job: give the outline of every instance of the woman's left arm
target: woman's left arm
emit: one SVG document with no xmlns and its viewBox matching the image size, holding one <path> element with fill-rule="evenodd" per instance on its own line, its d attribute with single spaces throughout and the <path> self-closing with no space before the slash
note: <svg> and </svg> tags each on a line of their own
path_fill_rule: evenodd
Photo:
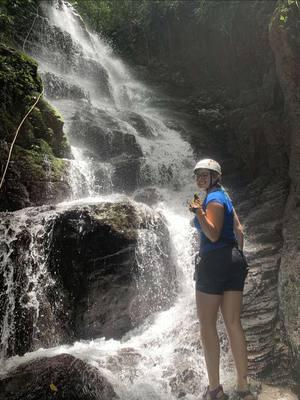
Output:
<svg viewBox="0 0 300 400">
<path fill-rule="evenodd" d="M 197 217 L 199 222 L 201 226 L 201 229 L 205 235 L 210 241 L 215 242 L 219 240 L 221 232 L 223 227 L 224 221 L 224 206 L 216 202 L 211 201 L 206 208 L 206 212 L 203 211 L 202 208 L 198 208 L 196 212 Z"/>
</svg>

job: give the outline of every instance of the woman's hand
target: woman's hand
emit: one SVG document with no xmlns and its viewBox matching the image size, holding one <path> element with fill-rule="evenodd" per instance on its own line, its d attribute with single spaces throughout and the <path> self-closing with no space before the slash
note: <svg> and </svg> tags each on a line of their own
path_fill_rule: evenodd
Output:
<svg viewBox="0 0 300 400">
<path fill-rule="evenodd" d="M 196 213 L 199 208 L 203 212 L 201 199 L 198 197 L 194 197 L 194 198 L 189 204 L 189 210 L 192 212 Z"/>
</svg>

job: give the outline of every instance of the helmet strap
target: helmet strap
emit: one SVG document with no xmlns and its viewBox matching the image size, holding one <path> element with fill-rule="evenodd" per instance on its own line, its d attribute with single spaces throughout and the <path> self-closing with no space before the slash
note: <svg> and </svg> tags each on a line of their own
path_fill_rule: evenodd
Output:
<svg viewBox="0 0 300 400">
<path fill-rule="evenodd" d="M 209 171 L 210 177 L 210 182 L 209 186 L 207 190 L 207 192 L 211 189 L 216 186 L 216 187 L 220 187 L 221 186 L 219 180 L 219 178 L 217 178 L 213 183 L 213 174 L 211 170 Z"/>
</svg>

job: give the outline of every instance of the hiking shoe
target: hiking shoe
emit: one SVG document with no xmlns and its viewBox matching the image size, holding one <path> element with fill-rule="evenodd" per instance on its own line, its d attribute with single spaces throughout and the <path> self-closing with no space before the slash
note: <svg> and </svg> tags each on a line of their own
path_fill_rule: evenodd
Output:
<svg viewBox="0 0 300 400">
<path fill-rule="evenodd" d="M 202 398 L 202 400 L 228 400 L 229 396 L 224 393 L 222 385 L 219 385 L 217 388 L 212 391 L 209 390 L 209 386 L 207 387 L 205 392 Z"/>
</svg>

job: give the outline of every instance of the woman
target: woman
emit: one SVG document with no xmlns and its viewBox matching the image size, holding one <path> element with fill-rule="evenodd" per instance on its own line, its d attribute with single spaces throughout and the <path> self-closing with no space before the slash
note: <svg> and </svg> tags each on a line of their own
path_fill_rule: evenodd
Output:
<svg viewBox="0 0 300 400">
<path fill-rule="evenodd" d="M 203 204 L 196 195 L 190 205 L 190 210 L 195 213 L 194 223 L 200 234 L 200 261 L 196 263 L 195 279 L 196 283 L 196 295 L 197 311 L 200 324 L 201 338 L 206 364 L 209 384 L 203 397 L 204 400 L 224 400 L 229 398 L 224 392 L 219 380 L 219 367 L 220 351 L 219 340 L 216 327 L 218 311 L 220 307 L 226 328 L 237 372 L 237 389 L 236 394 L 239 399 L 250 400 L 256 399 L 248 389 L 247 376 L 247 352 L 245 338 L 240 319 L 242 304 L 242 295 L 248 268 L 243 255 L 243 229 L 229 197 L 220 184 L 221 176 L 221 167 L 215 160 L 205 159 L 198 162 L 194 169 L 195 178 L 199 188 L 207 192 Z"/>
</svg>

